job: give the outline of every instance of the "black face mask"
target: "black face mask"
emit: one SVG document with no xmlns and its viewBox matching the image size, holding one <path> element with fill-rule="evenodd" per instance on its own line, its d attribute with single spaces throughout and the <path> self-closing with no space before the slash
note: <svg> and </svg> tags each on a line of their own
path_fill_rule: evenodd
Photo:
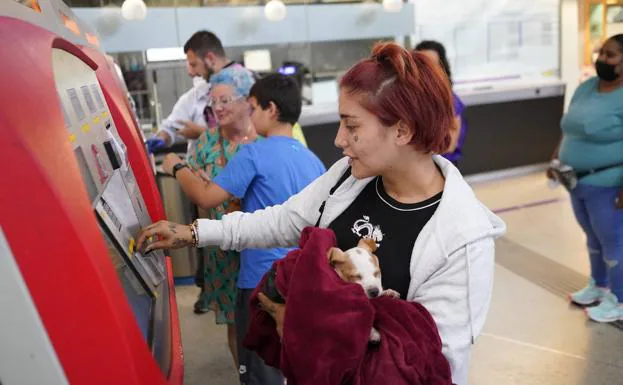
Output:
<svg viewBox="0 0 623 385">
<path fill-rule="evenodd" d="M 616 65 L 612 65 L 598 59 L 595 63 L 595 67 L 597 74 L 599 78 L 605 81 L 613 81 L 618 79 L 621 76 L 615 72 Z"/>
</svg>

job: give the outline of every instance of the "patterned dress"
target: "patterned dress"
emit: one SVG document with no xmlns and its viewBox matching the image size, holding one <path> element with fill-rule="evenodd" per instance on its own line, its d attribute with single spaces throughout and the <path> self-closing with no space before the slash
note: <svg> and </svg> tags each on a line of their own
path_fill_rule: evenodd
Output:
<svg viewBox="0 0 623 385">
<path fill-rule="evenodd" d="M 206 267 L 204 271 L 205 281 L 201 299 L 204 303 L 204 307 L 214 311 L 217 324 L 233 324 L 238 275 L 239 271 L 240 253 L 236 251 L 224 251 L 215 246 L 202 249 Z M 241 145 L 229 141 L 220 135 L 220 130 L 218 126 L 210 126 L 197 140 L 194 154 L 188 161 L 198 175 L 212 179 L 220 172 L 239 149 Z M 220 220 L 226 213 L 239 210 L 240 205 L 239 200 L 235 199 L 224 203 L 213 209 L 207 210 L 198 209 L 201 218 Z"/>
</svg>

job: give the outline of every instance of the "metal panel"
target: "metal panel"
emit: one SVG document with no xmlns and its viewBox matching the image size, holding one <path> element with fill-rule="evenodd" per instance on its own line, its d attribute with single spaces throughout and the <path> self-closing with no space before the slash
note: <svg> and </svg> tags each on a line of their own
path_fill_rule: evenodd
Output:
<svg viewBox="0 0 623 385">
<path fill-rule="evenodd" d="M 192 80 L 187 76 L 185 66 L 182 62 L 177 62 L 172 65 L 162 66 L 163 63 L 157 63 L 157 65 L 148 64 L 146 70 L 148 77 L 148 81 L 151 90 L 155 84 L 156 88 L 157 102 L 160 109 L 160 116 L 164 119 L 170 114 L 179 97 L 187 91 L 192 88 Z"/>
<path fill-rule="evenodd" d="M 0 306 L 1 310 L 0 315 L 0 375 L 4 385 L 33 384 L 64 385 L 69 384 L 50 341 L 30 294 L 14 258 L 13 253 L 0 227 L 0 294 Z"/>
</svg>

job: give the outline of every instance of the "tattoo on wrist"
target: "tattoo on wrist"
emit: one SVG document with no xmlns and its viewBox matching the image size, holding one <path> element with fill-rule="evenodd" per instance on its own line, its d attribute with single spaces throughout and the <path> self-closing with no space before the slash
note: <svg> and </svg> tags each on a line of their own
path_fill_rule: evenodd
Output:
<svg viewBox="0 0 623 385">
<path fill-rule="evenodd" d="M 173 233 L 177 234 L 176 225 L 174 224 L 169 224 L 169 230 Z"/>
<path fill-rule="evenodd" d="M 172 245 L 174 247 L 179 247 L 184 246 L 188 243 L 186 241 L 180 238 L 174 238 Z"/>
</svg>

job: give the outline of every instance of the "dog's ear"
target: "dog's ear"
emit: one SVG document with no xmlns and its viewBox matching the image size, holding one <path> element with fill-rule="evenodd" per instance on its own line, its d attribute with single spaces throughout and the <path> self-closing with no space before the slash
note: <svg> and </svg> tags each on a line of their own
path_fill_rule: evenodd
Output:
<svg viewBox="0 0 623 385">
<path fill-rule="evenodd" d="M 341 249 L 333 247 L 327 252 L 329 263 L 330 265 L 334 267 L 339 264 L 344 262 L 346 257 L 344 253 Z"/>
<path fill-rule="evenodd" d="M 365 249 L 372 253 L 376 251 L 377 249 L 376 243 L 373 239 L 367 238 L 361 238 L 359 242 L 358 243 L 358 247 L 364 248 Z"/>
</svg>

